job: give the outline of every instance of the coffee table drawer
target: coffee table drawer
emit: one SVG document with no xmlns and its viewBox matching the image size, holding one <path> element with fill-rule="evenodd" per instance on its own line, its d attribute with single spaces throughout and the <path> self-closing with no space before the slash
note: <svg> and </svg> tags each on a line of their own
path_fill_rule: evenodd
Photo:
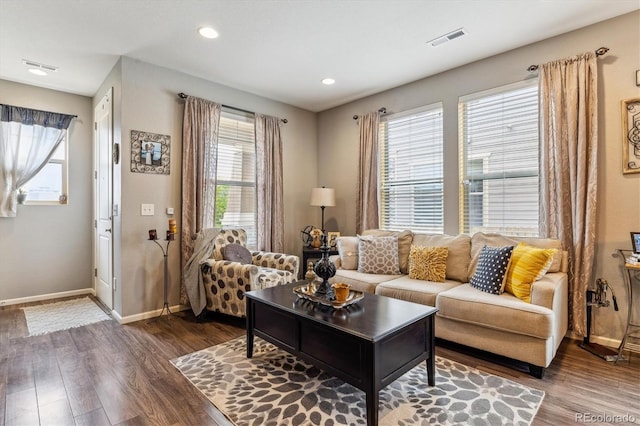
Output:
<svg viewBox="0 0 640 426">
<path fill-rule="evenodd" d="M 259 303 L 254 305 L 253 319 L 254 330 L 263 334 L 267 337 L 276 340 L 274 344 L 286 346 L 291 350 L 297 351 L 298 323 L 295 316 L 284 311 L 273 308 L 268 305 Z"/>
</svg>

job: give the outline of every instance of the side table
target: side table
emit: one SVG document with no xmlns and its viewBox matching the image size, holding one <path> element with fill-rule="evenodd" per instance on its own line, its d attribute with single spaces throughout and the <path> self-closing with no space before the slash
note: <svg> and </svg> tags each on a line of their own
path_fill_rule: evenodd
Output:
<svg viewBox="0 0 640 426">
<path fill-rule="evenodd" d="M 618 354 L 616 359 L 616 363 L 621 359 L 622 353 L 629 337 L 636 338 L 640 338 L 640 335 L 633 335 L 636 333 L 640 332 L 640 323 L 635 322 L 633 311 L 634 306 L 640 306 L 640 302 L 634 304 L 633 290 L 634 282 L 640 285 L 640 265 L 627 263 L 625 253 L 630 254 L 631 250 L 618 249 L 618 255 L 621 259 L 621 265 L 623 269 L 623 278 L 627 287 L 628 301 L 627 323 L 625 333 L 618 349 Z"/>
<path fill-rule="evenodd" d="M 300 268 L 301 277 L 303 277 L 306 271 L 307 265 L 308 260 L 316 259 L 317 260 L 321 259 L 322 255 L 322 251 L 320 249 L 310 248 L 305 247 L 303 250 L 302 260 L 302 264 Z M 328 255 L 330 256 L 338 254 L 338 250 L 334 247 L 329 249 Z"/>
<path fill-rule="evenodd" d="M 155 319 L 161 318 L 166 308 L 167 314 L 167 319 L 171 319 L 172 312 L 170 310 L 168 299 L 168 263 L 169 245 L 175 238 L 173 233 L 167 232 L 166 246 L 164 248 L 157 238 L 150 238 L 148 239 L 152 241 L 158 245 L 163 253 L 164 263 L 164 302 L 163 307 L 159 315 Z M 150 231 L 150 237 L 152 236 Z"/>
</svg>

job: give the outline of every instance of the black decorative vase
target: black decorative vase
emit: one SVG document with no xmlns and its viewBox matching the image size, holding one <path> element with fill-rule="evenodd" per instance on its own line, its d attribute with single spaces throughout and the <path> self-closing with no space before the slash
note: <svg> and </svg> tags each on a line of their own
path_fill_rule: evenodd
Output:
<svg viewBox="0 0 640 426">
<path fill-rule="evenodd" d="M 336 272 L 335 265 L 330 260 L 328 255 L 329 249 L 326 235 L 322 235 L 322 245 L 320 249 L 322 252 L 322 258 L 315 263 L 314 270 L 315 274 L 322 279 L 322 283 L 316 288 L 315 294 L 317 297 L 321 297 L 331 301 L 335 300 L 335 294 L 333 289 L 327 280 L 334 276 Z"/>
</svg>

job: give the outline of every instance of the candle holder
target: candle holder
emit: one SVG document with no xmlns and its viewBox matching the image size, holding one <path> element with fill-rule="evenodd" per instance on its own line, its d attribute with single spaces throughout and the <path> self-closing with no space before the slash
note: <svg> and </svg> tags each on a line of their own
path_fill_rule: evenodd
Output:
<svg viewBox="0 0 640 426">
<path fill-rule="evenodd" d="M 336 272 L 335 265 L 330 260 L 328 254 L 329 250 L 330 250 L 327 244 L 327 235 L 322 235 L 322 245 L 320 249 L 322 253 L 322 258 L 315 263 L 314 270 L 315 274 L 323 280 L 317 288 L 315 292 L 315 296 L 324 298 L 329 301 L 335 300 L 335 293 L 328 281 L 328 279 L 334 276 Z"/>
<path fill-rule="evenodd" d="M 166 234 L 166 244 L 165 248 L 157 239 L 157 234 L 156 230 L 149 230 L 149 239 L 155 242 L 160 248 L 163 254 L 164 262 L 164 302 L 163 307 L 160 313 L 154 320 L 161 318 L 166 308 L 167 314 L 167 319 L 171 319 L 172 313 L 169 306 L 168 299 L 168 252 L 171 241 L 174 241 L 175 235 L 168 230 Z"/>
</svg>

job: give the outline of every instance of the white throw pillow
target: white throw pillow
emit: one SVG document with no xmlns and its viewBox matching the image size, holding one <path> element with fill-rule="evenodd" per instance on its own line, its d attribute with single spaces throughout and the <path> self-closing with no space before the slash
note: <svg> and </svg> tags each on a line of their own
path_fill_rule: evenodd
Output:
<svg viewBox="0 0 640 426">
<path fill-rule="evenodd" d="M 354 236 L 345 236 L 343 237 L 338 237 L 336 240 L 337 247 L 340 259 L 341 267 L 342 269 L 351 270 L 356 270 L 358 267 L 358 259 L 359 255 L 358 250 L 358 237 Z"/>
</svg>

